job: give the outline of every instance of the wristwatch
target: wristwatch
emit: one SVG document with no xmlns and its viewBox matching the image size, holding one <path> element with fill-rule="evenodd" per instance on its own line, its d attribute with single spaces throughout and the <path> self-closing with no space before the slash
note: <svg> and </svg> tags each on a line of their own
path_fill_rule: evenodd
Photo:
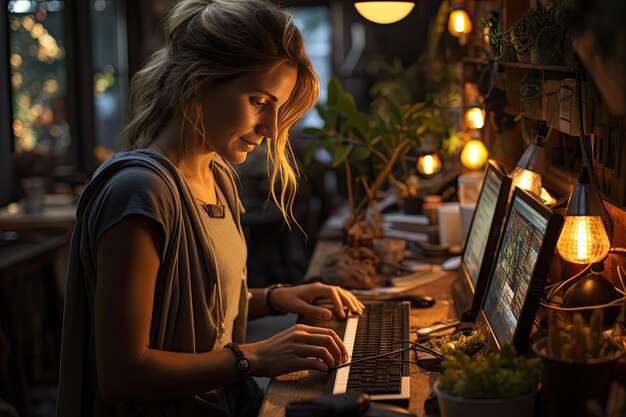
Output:
<svg viewBox="0 0 626 417">
<path fill-rule="evenodd" d="M 235 365 L 235 369 L 244 377 L 250 376 L 250 362 L 239 345 L 235 343 L 228 343 L 223 347 L 232 350 L 236 356 Z"/>
</svg>

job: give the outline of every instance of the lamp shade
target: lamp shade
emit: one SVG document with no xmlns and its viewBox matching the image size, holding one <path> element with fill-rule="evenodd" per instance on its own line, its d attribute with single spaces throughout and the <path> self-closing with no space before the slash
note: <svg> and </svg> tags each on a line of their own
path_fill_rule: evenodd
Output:
<svg viewBox="0 0 626 417">
<path fill-rule="evenodd" d="M 542 178 L 540 174 L 526 169 L 519 166 L 518 165 L 511 175 L 512 177 L 512 187 L 518 187 L 533 193 L 538 196 L 542 195 L 541 194 L 542 188 Z"/>
<path fill-rule="evenodd" d="M 573 263 L 586 264 L 599 262 L 607 256 L 610 249 L 610 242 L 601 216 L 602 212 L 601 202 L 590 182 L 586 168 L 583 168 L 583 172 L 569 199 L 563 227 L 557 245 L 557 249 L 562 258 Z"/>
<path fill-rule="evenodd" d="M 449 18 L 448 25 L 448 29 L 451 34 L 456 37 L 460 37 L 466 35 L 470 33 L 472 29 L 472 23 L 466 10 L 460 8 L 456 8 L 451 11 Z"/>
<path fill-rule="evenodd" d="M 482 167 L 486 162 L 488 158 L 488 152 L 484 144 L 481 140 L 477 139 L 470 139 L 465 145 L 461 153 L 460 158 L 463 165 L 467 168 L 471 170 L 476 170 Z"/>
<path fill-rule="evenodd" d="M 442 168 L 442 163 L 440 158 L 437 153 L 427 153 L 429 154 L 424 154 L 418 157 L 417 163 L 416 167 L 419 173 L 425 176 L 431 176 L 436 174 L 440 172 Z"/>
<path fill-rule="evenodd" d="M 368 0 L 357 0 L 353 2 L 356 9 L 364 18 L 370 21 L 381 24 L 389 24 L 394 23 L 403 19 L 411 12 L 415 5 L 415 1 L 399 0 L 380 0 L 376 1 Z"/>
</svg>

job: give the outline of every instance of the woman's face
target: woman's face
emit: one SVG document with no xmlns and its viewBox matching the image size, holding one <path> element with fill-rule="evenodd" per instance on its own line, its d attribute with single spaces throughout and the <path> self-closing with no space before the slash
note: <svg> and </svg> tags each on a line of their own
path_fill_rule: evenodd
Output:
<svg viewBox="0 0 626 417">
<path fill-rule="evenodd" d="M 248 153 L 254 150 L 260 144 L 264 137 L 277 138 L 277 120 L 281 106 L 287 101 L 295 86 L 297 77 L 297 70 L 292 66 L 286 63 L 282 63 L 270 71 L 257 72 L 243 75 L 221 84 L 210 84 L 203 102 L 203 108 L 205 135 L 204 145 L 211 151 L 215 151 L 221 157 L 230 163 L 239 164 L 245 161 Z"/>
</svg>

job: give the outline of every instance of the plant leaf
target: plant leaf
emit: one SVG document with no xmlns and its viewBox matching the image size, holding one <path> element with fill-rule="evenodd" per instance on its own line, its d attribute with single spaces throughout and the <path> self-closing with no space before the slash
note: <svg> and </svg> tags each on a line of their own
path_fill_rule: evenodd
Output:
<svg viewBox="0 0 626 417">
<path fill-rule="evenodd" d="M 334 168 L 340 165 L 348 156 L 354 147 L 354 145 L 350 144 L 351 145 L 343 146 L 337 146 L 337 147 L 333 156 L 332 167 Z"/>
</svg>

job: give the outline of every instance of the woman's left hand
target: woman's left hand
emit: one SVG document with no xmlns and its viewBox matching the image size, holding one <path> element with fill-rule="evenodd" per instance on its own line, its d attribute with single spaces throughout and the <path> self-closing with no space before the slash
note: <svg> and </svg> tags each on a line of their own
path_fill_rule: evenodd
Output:
<svg viewBox="0 0 626 417">
<path fill-rule="evenodd" d="M 351 313 L 361 314 L 365 307 L 351 292 L 340 287 L 336 286 L 332 286 L 320 283 L 307 284 L 290 287 L 283 287 L 275 289 L 271 294 L 271 304 L 276 308 L 290 312 L 320 319 L 331 319 L 332 313 L 329 309 L 312 304 L 319 299 L 329 299 L 332 303 L 337 314 L 341 318 L 346 318 L 346 314 L 344 310 L 344 305 Z"/>
</svg>

